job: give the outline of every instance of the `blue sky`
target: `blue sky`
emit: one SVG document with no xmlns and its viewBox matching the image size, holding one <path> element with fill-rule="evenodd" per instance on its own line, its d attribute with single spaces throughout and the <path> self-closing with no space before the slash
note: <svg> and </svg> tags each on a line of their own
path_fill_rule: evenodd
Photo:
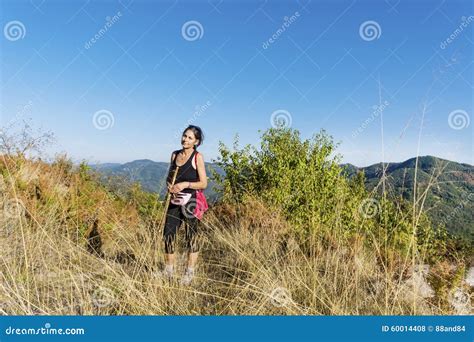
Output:
<svg viewBox="0 0 474 342">
<path fill-rule="evenodd" d="M 473 72 L 473 39 L 474 13 L 471 1 L 314 1 L 149 1 L 133 0 L 111 1 L 2 1 L 0 19 L 3 30 L 1 41 L 1 125 L 30 117 L 36 126 L 54 132 L 57 142 L 46 151 L 50 154 L 65 152 L 76 161 L 86 159 L 92 162 L 124 162 L 144 158 L 167 162 L 171 151 L 180 147 L 178 135 L 189 120 L 203 128 L 207 139 L 200 149 L 208 161 L 217 157 L 219 140 L 230 146 L 235 134 L 239 134 L 241 143 L 258 144 L 259 131 L 271 127 L 272 112 L 285 118 L 284 124 L 299 130 L 305 139 L 324 128 L 340 144 L 338 151 L 345 161 L 362 167 L 381 161 L 401 161 L 417 155 L 433 155 L 451 160 L 473 164 Z"/>
</svg>

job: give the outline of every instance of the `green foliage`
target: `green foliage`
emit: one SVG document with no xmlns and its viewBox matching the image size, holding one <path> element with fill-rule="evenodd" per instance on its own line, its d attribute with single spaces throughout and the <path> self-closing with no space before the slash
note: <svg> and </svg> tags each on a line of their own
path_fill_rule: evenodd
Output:
<svg viewBox="0 0 474 342">
<path fill-rule="evenodd" d="M 299 231 L 308 226 L 310 230 L 319 227 L 324 227 L 333 223 L 334 213 L 338 202 L 344 195 L 345 179 L 340 176 L 340 170 L 336 158 L 331 158 L 334 148 L 331 138 L 323 132 L 314 136 L 312 140 L 301 141 L 298 131 L 271 129 L 263 134 L 262 138 L 261 149 L 257 154 L 259 164 L 256 187 L 268 203 L 282 207 L 287 216 Z"/>
<path fill-rule="evenodd" d="M 248 145 L 242 149 L 238 149 L 238 138 L 236 138 L 233 152 L 220 143 L 220 156 L 217 161 L 217 165 L 225 171 L 225 177 L 217 175 L 216 182 L 222 187 L 224 200 L 242 201 L 242 194 L 247 192 L 255 194 L 260 197 L 271 206 L 275 206 L 281 209 L 286 217 L 300 233 L 310 233 L 315 230 L 330 227 L 342 218 L 342 224 L 355 229 L 352 217 L 356 209 L 354 199 L 361 198 L 365 192 L 361 178 L 349 182 L 341 173 L 341 169 L 338 165 L 339 157 L 333 155 L 335 148 L 332 138 L 323 131 L 306 140 L 302 141 L 298 131 L 289 129 L 276 129 L 272 128 L 262 134 L 260 150 Z M 333 213 L 343 211 L 342 216 L 336 217 Z"/>
<path fill-rule="evenodd" d="M 253 192 L 257 189 L 253 188 L 257 183 L 255 177 L 257 172 L 254 168 L 257 164 L 253 155 L 253 149 L 249 144 L 242 149 L 239 149 L 239 138 L 236 134 L 233 147 L 233 151 L 229 150 L 221 141 L 219 144 L 219 150 L 221 155 L 218 159 L 217 165 L 221 168 L 224 174 L 218 173 L 215 169 L 211 169 L 212 178 L 216 183 L 217 187 L 216 191 L 221 191 L 225 202 L 231 201 L 240 202 L 246 192 Z"/>
<path fill-rule="evenodd" d="M 61 175 L 66 178 L 70 177 L 72 173 L 73 169 L 73 163 L 71 159 L 66 157 L 68 156 L 64 154 L 60 155 L 58 155 L 53 162 L 51 166 L 61 172 Z"/>
<path fill-rule="evenodd" d="M 86 180 L 86 181 L 91 179 L 91 168 L 87 163 L 86 161 L 82 161 L 79 166 L 79 174 L 81 178 L 81 179 Z"/>
<path fill-rule="evenodd" d="M 155 221 L 161 214 L 163 209 L 162 200 L 161 202 L 156 194 L 155 194 L 144 191 L 139 183 L 134 183 L 131 187 L 127 195 L 130 202 L 138 211 L 141 216 L 145 221 L 150 222 Z"/>
<path fill-rule="evenodd" d="M 271 128 L 262 134 L 260 148 L 249 145 L 239 149 L 238 136 L 236 136 L 232 151 L 222 143 L 219 144 L 220 155 L 215 163 L 224 171 L 224 175 L 212 174 L 222 193 L 224 202 L 241 203 L 247 193 L 260 198 L 272 208 L 282 213 L 300 237 L 305 238 L 313 236 L 327 237 L 337 236 L 346 240 L 356 235 L 370 237 L 364 241 L 372 247 L 380 249 L 381 254 L 393 255 L 393 252 L 404 258 L 413 252 L 425 259 L 432 260 L 440 257 L 442 252 L 446 251 L 445 236 L 442 230 L 433 231 L 431 221 L 423 214 L 416 214 L 414 219 L 412 209 L 407 201 L 396 201 L 389 199 L 385 195 L 369 194 L 365 188 L 365 176 L 362 171 L 350 178 L 339 165 L 340 156 L 335 153 L 336 145 L 331 137 L 323 130 L 308 139 L 302 140 L 298 131 L 284 128 Z"/>
<path fill-rule="evenodd" d="M 401 197 L 413 203 L 414 198 L 415 170 L 416 168 L 416 201 L 423 203 L 423 207 L 433 224 L 445 226 L 449 233 L 459 236 L 474 243 L 474 222 L 471 217 L 474 209 L 474 183 L 472 182 L 473 166 L 454 162 L 430 156 L 414 158 L 398 163 L 379 163 L 362 168 L 358 168 L 352 165 L 345 165 L 349 177 L 359 170 L 364 170 L 366 176 L 365 185 L 369 191 L 376 189 L 380 194 L 382 187 L 377 188 L 381 178 L 381 175 L 385 173 L 386 188 L 389 196 L 394 199 Z"/>
</svg>

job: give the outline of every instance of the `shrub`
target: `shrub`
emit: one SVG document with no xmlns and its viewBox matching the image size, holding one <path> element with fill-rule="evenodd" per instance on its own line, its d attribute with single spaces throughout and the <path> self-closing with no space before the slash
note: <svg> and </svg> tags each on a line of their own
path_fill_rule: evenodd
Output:
<svg viewBox="0 0 474 342">
<path fill-rule="evenodd" d="M 240 149 L 237 135 L 232 151 L 222 143 L 219 144 L 220 156 L 216 159 L 217 166 L 223 170 L 226 175 L 219 175 L 214 172 L 213 176 L 222 194 L 223 202 L 238 204 L 243 202 L 247 193 L 260 198 L 271 208 L 278 210 L 291 225 L 294 232 L 310 250 L 314 244 L 308 241 L 318 237 L 327 242 L 345 240 L 361 235 L 366 236 L 365 242 L 368 246 L 378 248 L 381 261 L 386 262 L 405 260 L 410 253 L 418 254 L 427 259 L 434 258 L 443 250 L 444 234 L 431 231 L 431 224 L 426 215 L 418 213 L 415 221 L 408 203 L 391 201 L 383 194 L 368 193 L 364 186 L 365 175 L 361 173 L 349 179 L 339 164 L 340 156 L 335 153 L 336 145 L 331 137 L 323 130 L 308 139 L 302 140 L 298 131 L 290 128 L 272 128 L 262 133 L 260 148 L 248 145 Z"/>
<path fill-rule="evenodd" d="M 225 172 L 225 176 L 217 177 L 216 181 L 222 188 L 224 201 L 241 201 L 243 193 L 253 193 L 261 197 L 269 206 L 281 208 L 285 216 L 299 233 L 307 234 L 327 227 L 342 226 L 355 229 L 353 215 L 357 208 L 354 199 L 362 198 L 365 191 L 359 177 L 354 181 L 350 181 L 342 175 L 342 169 L 338 164 L 339 156 L 332 157 L 335 147 L 332 138 L 323 131 L 315 135 L 310 139 L 302 141 L 298 131 L 289 129 L 273 129 L 263 132 L 260 149 L 247 145 L 242 149 L 238 149 L 238 136 L 234 144 L 234 151 L 230 151 L 224 144 L 220 144 L 220 156 L 217 161 L 218 166 Z"/>
</svg>

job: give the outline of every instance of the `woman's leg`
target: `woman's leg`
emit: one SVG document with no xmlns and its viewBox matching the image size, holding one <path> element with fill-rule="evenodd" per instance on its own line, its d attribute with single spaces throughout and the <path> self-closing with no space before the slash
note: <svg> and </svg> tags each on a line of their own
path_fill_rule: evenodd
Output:
<svg viewBox="0 0 474 342">
<path fill-rule="evenodd" d="M 163 233 L 163 237 L 165 248 L 165 271 L 168 273 L 172 273 L 173 271 L 175 260 L 175 253 L 174 255 L 175 248 L 175 244 L 177 231 L 182 222 L 180 212 L 180 207 L 170 204 L 167 213 L 165 225 Z"/>
<path fill-rule="evenodd" d="M 196 264 L 199 252 L 189 252 L 188 255 L 188 261 L 187 265 L 188 269 L 194 269 Z"/>
<path fill-rule="evenodd" d="M 192 206 L 185 206 L 183 212 L 185 218 L 186 224 L 185 229 L 186 241 L 188 252 L 188 258 L 186 271 L 182 281 L 183 284 L 188 285 L 192 280 L 194 276 L 194 270 L 196 265 L 199 252 L 199 243 L 198 224 L 198 220 L 193 214 L 194 207 Z"/>
<path fill-rule="evenodd" d="M 183 208 L 187 210 L 185 215 L 186 228 L 185 233 L 186 237 L 186 241 L 188 252 L 188 267 L 194 268 L 197 260 L 199 249 L 198 219 L 192 214 L 189 214 L 194 207 L 187 207 Z"/>
<path fill-rule="evenodd" d="M 174 252 L 172 253 L 166 253 L 165 251 L 165 265 L 169 267 L 173 268 L 173 267 L 175 263 L 175 256 Z"/>
</svg>

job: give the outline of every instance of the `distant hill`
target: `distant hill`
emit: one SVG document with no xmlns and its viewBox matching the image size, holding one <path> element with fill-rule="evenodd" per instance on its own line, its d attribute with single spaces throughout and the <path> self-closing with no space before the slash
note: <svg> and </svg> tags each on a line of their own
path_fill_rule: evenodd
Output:
<svg viewBox="0 0 474 342">
<path fill-rule="evenodd" d="M 161 195 L 165 195 L 165 179 L 167 175 L 169 164 L 168 162 L 157 162 L 147 159 L 141 159 L 122 164 L 118 163 L 108 163 L 91 165 L 92 168 L 102 173 L 105 177 L 109 175 L 120 176 L 131 182 L 136 182 L 140 183 L 143 189 L 148 192 L 157 193 Z M 211 180 L 209 180 L 208 187 L 205 192 L 207 197 L 211 199 L 216 199 L 217 195 L 213 189 L 215 185 Z M 212 176 L 210 169 L 214 169 L 218 172 L 223 173 L 214 163 L 205 163 L 205 165 L 208 177 Z"/>
<path fill-rule="evenodd" d="M 435 224 L 445 224 L 449 231 L 474 241 L 474 222 L 473 218 L 474 206 L 474 169 L 472 165 L 458 163 L 431 156 L 418 157 L 417 185 L 418 183 L 417 197 L 425 190 L 432 176 L 437 179 L 431 179 L 434 183 L 429 191 L 423 207 Z M 164 195 L 165 191 L 164 182 L 169 165 L 167 162 L 156 162 L 148 159 L 144 159 L 121 164 L 112 163 L 92 165 L 92 167 L 105 175 L 120 175 L 130 181 L 139 182 L 144 190 Z M 392 197 L 402 197 L 408 200 L 413 200 L 413 189 L 416 158 L 412 158 L 403 162 L 397 163 L 385 163 L 386 171 L 386 189 Z M 382 174 L 382 162 L 366 167 L 358 167 L 351 164 L 341 164 L 348 177 L 353 177 L 358 171 L 364 171 L 366 179 L 366 186 L 369 191 L 377 187 L 377 191 L 382 191 L 382 185 L 377 186 L 380 182 Z M 218 195 L 213 191 L 214 183 L 210 181 L 206 194 L 209 199 L 217 199 Z M 224 174 L 214 163 L 205 163 L 208 176 L 212 175 L 210 169 L 215 169 L 218 173 Z"/>
<path fill-rule="evenodd" d="M 454 162 L 431 156 L 418 157 L 417 186 L 417 198 L 425 191 L 431 179 L 432 185 L 427 193 L 424 209 L 435 224 L 445 224 L 449 231 L 474 240 L 474 169 L 472 165 Z M 397 163 L 385 163 L 386 171 L 386 188 L 389 194 L 394 197 L 400 197 L 412 201 L 415 172 L 416 158 L 412 158 L 403 162 Z M 383 163 L 378 163 L 373 165 L 360 168 L 350 164 L 342 164 L 345 171 L 350 177 L 361 171 L 365 172 L 366 186 L 370 191 L 376 188 L 379 193 L 383 190 L 380 183 L 383 172 Z"/>
</svg>

